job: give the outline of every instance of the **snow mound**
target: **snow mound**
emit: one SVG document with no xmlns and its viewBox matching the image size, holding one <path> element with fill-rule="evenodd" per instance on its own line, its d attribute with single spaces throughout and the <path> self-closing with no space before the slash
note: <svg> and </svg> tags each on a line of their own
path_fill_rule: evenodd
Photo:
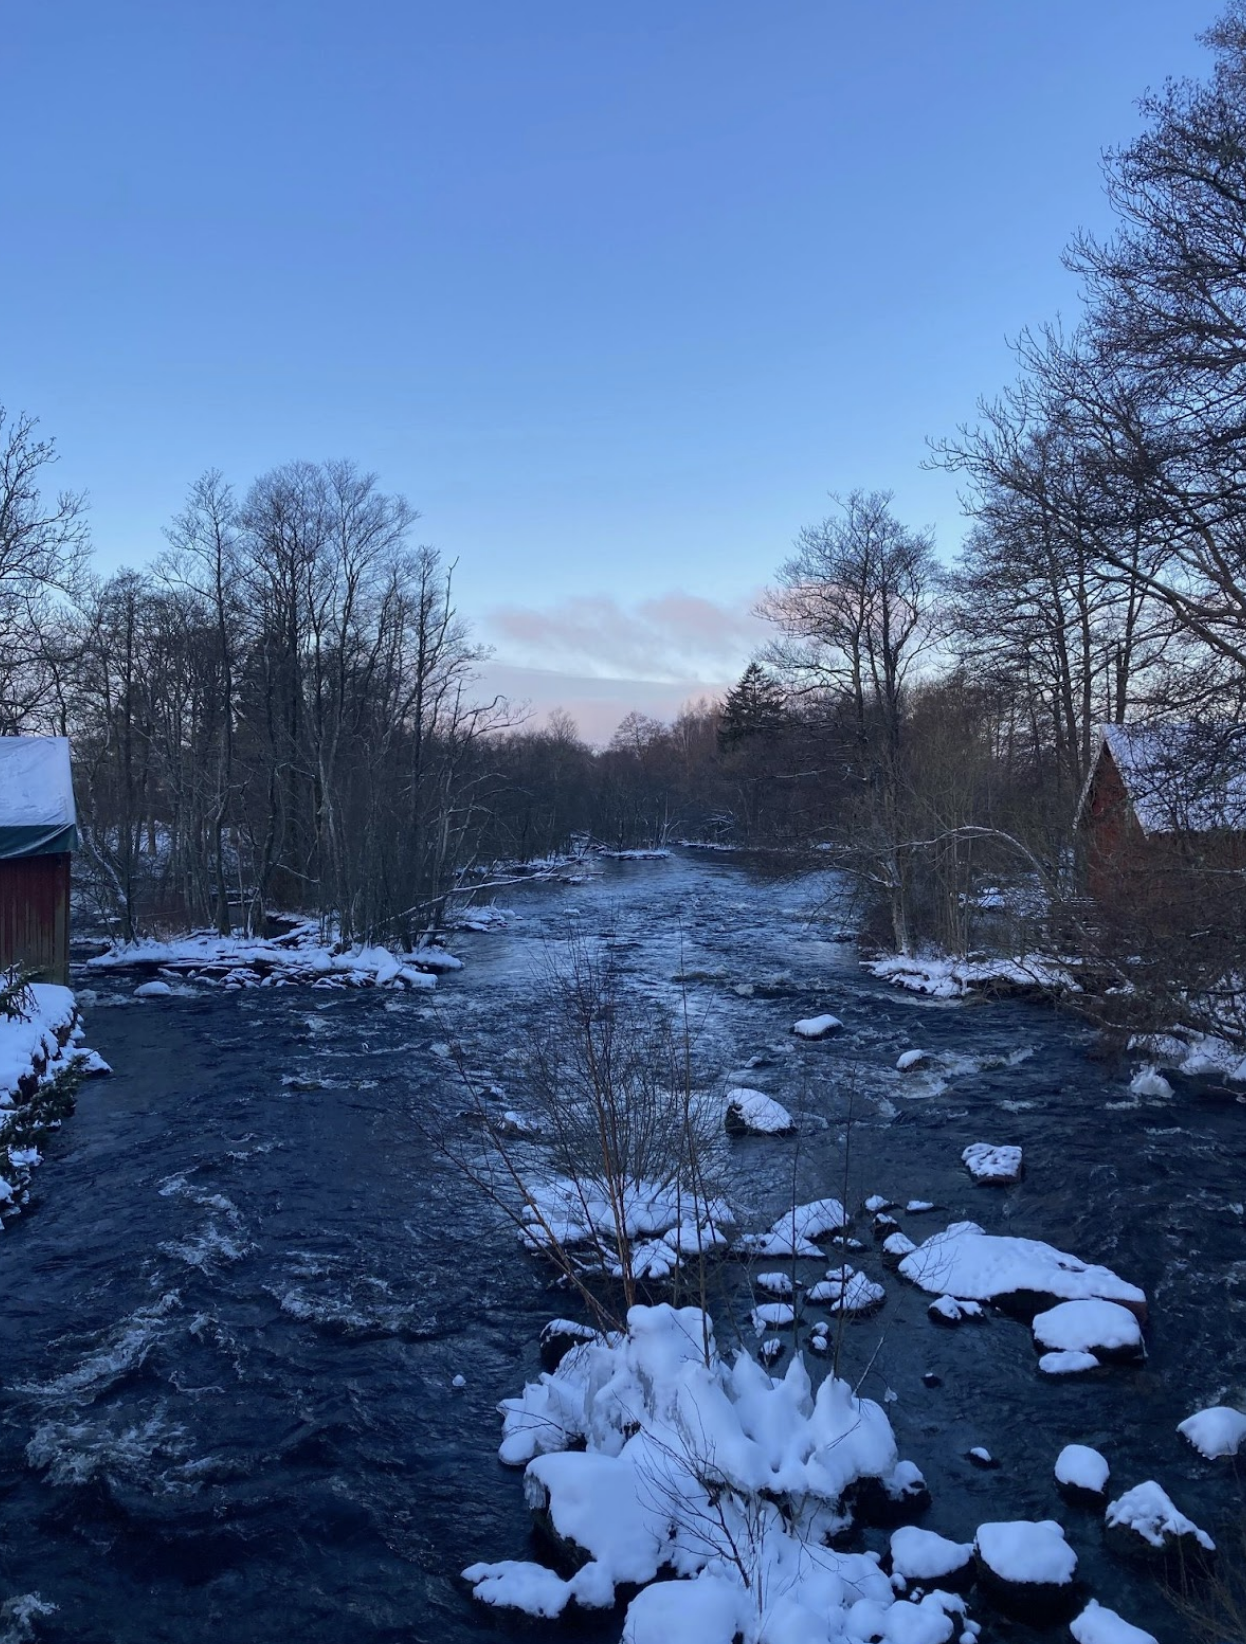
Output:
<svg viewBox="0 0 1246 1644">
<path fill-rule="evenodd" d="M 815 1242 L 848 1225 L 848 1216 L 839 1200 L 827 1198 L 798 1205 L 777 1219 L 766 1232 L 759 1234 L 745 1234 L 737 1242 L 737 1250 L 743 1255 L 773 1258 L 785 1256 L 818 1259 L 823 1253 Z"/>
<path fill-rule="evenodd" d="M 949 1295 L 942 1295 L 929 1305 L 928 1315 L 937 1322 L 955 1325 L 968 1319 L 978 1321 L 985 1319 L 984 1310 L 979 1303 L 969 1300 L 961 1300 Z"/>
<path fill-rule="evenodd" d="M 897 1070 L 903 1072 L 908 1071 L 922 1064 L 927 1060 L 927 1053 L 919 1049 L 912 1049 L 902 1053 L 897 1060 L 895 1065 Z"/>
<path fill-rule="evenodd" d="M 1062 1527 L 1053 1521 L 1013 1521 L 987 1523 L 979 1526 L 975 1540 L 975 1548 L 981 1562 L 999 1581 L 1014 1585 L 1064 1586 L 1071 1583 L 1077 1566 L 1077 1555 L 1067 1542 Z"/>
<path fill-rule="evenodd" d="M 852 1522 L 847 1500 L 867 1480 L 894 1495 L 916 1471 L 898 1462 L 894 1436 L 882 1408 L 831 1376 L 814 1391 L 801 1356 L 795 1355 L 783 1377 L 773 1377 L 744 1351 L 729 1366 L 719 1357 L 708 1319 L 698 1308 L 633 1307 L 625 1335 L 574 1346 L 559 1367 L 504 1404 L 503 1461 L 526 1462 L 525 1495 L 539 1530 L 578 1573 L 566 1580 L 540 1564 L 512 1560 L 474 1564 L 462 1573 L 482 1601 L 545 1616 L 561 1615 L 570 1603 L 607 1608 L 620 1584 L 639 1585 L 623 1626 L 628 1644 L 662 1644 L 687 1637 L 705 1644 L 787 1639 L 889 1640 L 893 1644 L 943 1644 L 958 1632 L 948 1617 L 964 1617 L 963 1600 L 936 1592 L 916 1603 L 897 1598 L 875 1555 L 834 1551 L 825 1540 Z M 753 1594 L 767 1593 L 764 1627 Z"/>
<path fill-rule="evenodd" d="M 789 1135 L 794 1127 L 791 1115 L 779 1102 L 759 1091 L 741 1087 L 729 1091 L 727 1095 L 724 1123 L 729 1134 L 746 1135 Z"/>
<path fill-rule="evenodd" d="M 753 1283 L 760 1289 L 776 1296 L 791 1296 L 795 1288 L 791 1277 L 788 1273 L 778 1271 L 758 1273 L 754 1277 Z"/>
<path fill-rule="evenodd" d="M 1115 1302 L 1093 1299 L 1063 1302 L 1034 1318 L 1032 1325 L 1035 1342 L 1049 1352 L 1093 1354 L 1100 1361 L 1116 1358 L 1140 1359 L 1146 1356 L 1141 1329 L 1133 1312 Z"/>
<path fill-rule="evenodd" d="M 759 1336 L 765 1334 L 768 1330 L 786 1328 L 794 1322 L 795 1312 L 792 1304 L 783 1302 L 763 1303 L 752 1310 L 751 1319 L 754 1329 Z"/>
<path fill-rule="evenodd" d="M 1131 1080 L 1129 1088 L 1132 1095 L 1146 1098 L 1167 1099 L 1173 1096 L 1173 1088 L 1167 1079 L 1153 1066 L 1148 1065 L 1140 1069 Z"/>
<path fill-rule="evenodd" d="M 1106 1608 L 1092 1598 L 1083 1612 L 1070 1622 L 1070 1633 L 1077 1644 L 1158 1644 L 1154 1635 L 1126 1621 L 1116 1612 Z"/>
<path fill-rule="evenodd" d="M 962 1153 L 962 1161 L 977 1182 L 987 1185 L 1007 1185 L 1017 1182 L 1022 1175 L 1023 1167 L 1022 1148 L 1010 1145 L 997 1145 L 981 1142 L 969 1145 Z"/>
<path fill-rule="evenodd" d="M 1110 1474 L 1109 1464 L 1099 1451 L 1080 1444 L 1069 1444 L 1060 1451 L 1055 1464 L 1054 1473 L 1057 1483 L 1071 1490 L 1078 1490 L 1091 1494 L 1102 1494 L 1105 1490 Z"/>
<path fill-rule="evenodd" d="M 1117 1301 L 1145 1317 L 1146 1294 L 1105 1267 L 1089 1264 L 1040 1241 L 1004 1235 L 990 1235 L 973 1222 L 959 1222 L 930 1237 L 900 1263 L 900 1273 L 929 1293 L 982 1302 L 1049 1297 L 1051 1301 L 1101 1299 Z"/>
<path fill-rule="evenodd" d="M 958 1543 L 916 1526 L 904 1526 L 893 1532 L 890 1541 L 893 1572 L 909 1581 L 927 1582 L 946 1578 L 963 1570 L 972 1559 L 973 1547 L 972 1543 Z"/>
<path fill-rule="evenodd" d="M 1100 1361 L 1093 1353 L 1073 1350 L 1060 1350 L 1043 1354 L 1039 1360 L 1039 1368 L 1043 1373 L 1054 1376 L 1073 1375 L 1100 1368 Z"/>
<path fill-rule="evenodd" d="M 795 1023 L 792 1030 L 795 1035 L 805 1040 L 815 1040 L 824 1038 L 842 1029 L 843 1025 L 841 1020 L 830 1014 L 822 1014 L 817 1016 L 800 1020 Z"/>
<path fill-rule="evenodd" d="M 870 1312 L 882 1304 L 886 1295 L 884 1287 L 851 1268 L 847 1266 L 828 1270 L 827 1278 L 811 1287 L 807 1293 L 807 1300 L 812 1304 L 826 1306 L 834 1313 L 853 1314 Z"/>
<path fill-rule="evenodd" d="M 11 1018 L 0 1017 L 0 1102 L 6 1105 L 27 1086 L 60 1060 L 62 1043 L 68 1040 L 76 1015 L 74 995 L 69 989 L 58 985 L 35 983 L 25 989 L 22 1005 L 23 1016 Z"/>
<path fill-rule="evenodd" d="M 1211 1537 L 1183 1514 L 1157 1482 L 1150 1480 L 1136 1486 L 1111 1503 L 1106 1510 L 1105 1523 L 1108 1529 L 1132 1533 L 1151 1551 L 1164 1552 L 1187 1540 L 1208 1552 L 1214 1552 L 1215 1544 Z"/>
<path fill-rule="evenodd" d="M 1180 1423 L 1177 1429 L 1205 1458 L 1212 1459 L 1235 1456 L 1246 1438 L 1246 1414 L 1232 1407 L 1216 1406 L 1197 1412 Z"/>
</svg>

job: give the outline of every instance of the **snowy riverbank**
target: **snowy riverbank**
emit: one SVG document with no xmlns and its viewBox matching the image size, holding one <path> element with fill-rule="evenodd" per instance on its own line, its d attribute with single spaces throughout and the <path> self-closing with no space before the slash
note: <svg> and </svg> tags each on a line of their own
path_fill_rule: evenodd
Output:
<svg viewBox="0 0 1246 1644">
<path fill-rule="evenodd" d="M 1081 991 L 1071 965 L 1036 952 L 1013 957 L 1003 955 L 959 957 L 933 953 L 919 956 L 888 954 L 861 962 L 868 973 L 906 990 L 937 998 L 962 998 L 974 993 L 1056 995 Z"/>
<path fill-rule="evenodd" d="M 265 939 L 198 931 L 170 940 L 145 939 L 117 944 L 86 962 L 87 971 L 147 970 L 233 989 L 303 983 L 327 988 L 375 987 L 434 989 L 438 976 L 462 969 L 463 961 L 440 946 L 429 945 L 401 954 L 381 946 L 345 945 L 326 935 L 315 921 L 306 921 L 280 937 Z M 157 990 L 158 982 L 145 985 Z"/>
</svg>

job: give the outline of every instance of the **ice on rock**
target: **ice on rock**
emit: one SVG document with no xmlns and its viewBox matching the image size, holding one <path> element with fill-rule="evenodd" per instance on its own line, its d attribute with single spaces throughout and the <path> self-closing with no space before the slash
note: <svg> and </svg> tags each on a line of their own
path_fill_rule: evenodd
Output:
<svg viewBox="0 0 1246 1644">
<path fill-rule="evenodd" d="M 980 1142 L 972 1144 L 962 1152 L 962 1161 L 976 1182 L 986 1185 L 1010 1185 L 1020 1180 L 1023 1169 L 1022 1148 L 1012 1145 L 999 1145 Z"/>
<path fill-rule="evenodd" d="M 727 1133 L 737 1135 L 787 1135 L 795 1128 L 790 1114 L 779 1102 L 759 1091 L 741 1087 L 730 1090 L 727 1095 L 724 1122 Z"/>
<path fill-rule="evenodd" d="M 1070 1624 L 1069 1630 L 1076 1644 L 1158 1644 L 1154 1635 L 1126 1621 L 1116 1612 L 1101 1605 L 1098 1601 L 1091 1599 L 1086 1608 Z"/>
<path fill-rule="evenodd" d="M 1032 1322 L 1033 1335 L 1037 1345 L 1048 1352 L 1091 1354 L 1100 1362 L 1121 1359 L 1137 1360 L 1146 1357 L 1141 1329 L 1133 1312 L 1118 1303 L 1096 1299 L 1065 1301 L 1035 1317 Z"/>
<path fill-rule="evenodd" d="M 1177 1429 L 1205 1458 L 1214 1459 L 1236 1456 L 1246 1436 L 1246 1414 L 1232 1407 L 1216 1406 L 1197 1412 L 1180 1423 Z"/>
<path fill-rule="evenodd" d="M 822 1039 L 842 1029 L 843 1025 L 839 1019 L 830 1014 L 822 1014 L 815 1017 L 800 1020 L 795 1023 L 792 1031 L 798 1037 L 809 1040 Z"/>
<path fill-rule="evenodd" d="M 1110 1473 L 1109 1464 L 1100 1452 L 1090 1447 L 1075 1443 L 1067 1445 L 1060 1451 L 1055 1464 L 1054 1473 L 1057 1483 L 1066 1489 L 1092 1495 L 1101 1495 L 1105 1492 Z"/>
<path fill-rule="evenodd" d="M 1102 1299 L 1117 1301 L 1145 1318 L 1146 1294 L 1105 1267 L 1084 1263 L 1074 1256 L 1040 1241 L 1004 1235 L 989 1235 L 973 1222 L 959 1222 L 930 1237 L 900 1263 L 900 1273 L 929 1293 L 982 1302 L 1049 1297 L 1053 1303 L 1061 1300 Z"/>
<path fill-rule="evenodd" d="M 927 1582 L 941 1580 L 959 1573 L 970 1563 L 973 1553 L 973 1543 L 959 1543 L 915 1526 L 903 1526 L 892 1533 L 890 1542 L 893 1572 L 908 1581 Z"/>
</svg>

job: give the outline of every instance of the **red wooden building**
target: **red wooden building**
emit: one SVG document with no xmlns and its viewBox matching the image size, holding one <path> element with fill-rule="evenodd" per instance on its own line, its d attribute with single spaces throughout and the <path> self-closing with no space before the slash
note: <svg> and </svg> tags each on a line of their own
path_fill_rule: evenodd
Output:
<svg viewBox="0 0 1246 1644">
<path fill-rule="evenodd" d="M 1227 895 L 1246 870 L 1246 729 L 1236 726 L 1165 725 L 1153 727 L 1110 725 L 1102 729 L 1097 755 L 1080 800 L 1075 824 L 1086 891 L 1106 908 L 1128 906 L 1135 914 L 1178 917 L 1193 897 L 1201 902 L 1219 886 Z"/>
<path fill-rule="evenodd" d="M 68 739 L 41 737 L 0 737 L 0 973 L 16 968 L 30 979 L 68 984 L 71 852 L 78 846 Z"/>
</svg>

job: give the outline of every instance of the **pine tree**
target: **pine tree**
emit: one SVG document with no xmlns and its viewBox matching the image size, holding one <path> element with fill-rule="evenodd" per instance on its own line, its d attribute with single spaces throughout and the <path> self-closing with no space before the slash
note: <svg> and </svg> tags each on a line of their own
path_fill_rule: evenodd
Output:
<svg viewBox="0 0 1246 1644">
<path fill-rule="evenodd" d="M 786 717 L 785 697 L 781 685 L 757 661 L 749 663 L 737 684 L 728 692 L 723 705 L 718 731 L 719 746 L 725 750 L 757 736 L 772 737 L 784 728 Z"/>
</svg>

